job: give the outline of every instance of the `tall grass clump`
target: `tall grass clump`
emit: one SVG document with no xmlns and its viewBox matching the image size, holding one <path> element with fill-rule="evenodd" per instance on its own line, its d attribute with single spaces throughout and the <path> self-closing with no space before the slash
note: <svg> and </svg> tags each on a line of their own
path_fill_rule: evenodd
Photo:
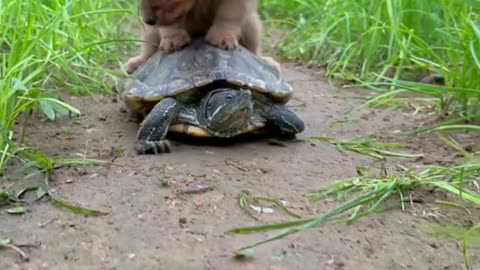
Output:
<svg viewBox="0 0 480 270">
<path fill-rule="evenodd" d="M 276 31 L 280 28 L 284 30 L 277 50 L 280 56 L 289 59 L 307 60 L 313 64 L 325 67 L 326 75 L 345 80 L 352 80 L 382 90 L 390 90 L 393 85 L 402 90 L 412 91 L 432 96 L 440 107 L 464 115 L 478 115 L 480 91 L 480 37 L 479 16 L 480 4 L 473 0 L 441 0 L 437 1 L 391 0 L 294 0 L 290 1 L 264 0 L 262 4 L 262 13 L 266 24 Z M 401 81 L 419 81 L 429 74 L 438 74 L 443 78 L 445 85 L 429 87 L 417 84 L 401 83 Z"/>
<path fill-rule="evenodd" d="M 120 58 L 120 53 L 128 48 L 124 43 L 116 42 L 128 37 L 127 29 L 123 26 L 134 10 L 135 3 L 131 1 L 107 0 L 102 1 L 88 0 L 24 0 L 20 1 L 0 0 L 0 152 L 0 174 L 4 171 L 5 165 L 9 158 L 15 155 L 15 148 L 11 141 L 15 124 L 21 115 L 32 110 L 40 112 L 53 121 L 58 114 L 65 114 L 70 112 L 79 113 L 76 109 L 61 101 L 58 97 L 61 91 L 67 91 L 71 94 L 82 94 L 105 91 L 110 91 L 110 87 L 105 83 L 108 76 L 107 64 L 116 63 Z"/>
</svg>

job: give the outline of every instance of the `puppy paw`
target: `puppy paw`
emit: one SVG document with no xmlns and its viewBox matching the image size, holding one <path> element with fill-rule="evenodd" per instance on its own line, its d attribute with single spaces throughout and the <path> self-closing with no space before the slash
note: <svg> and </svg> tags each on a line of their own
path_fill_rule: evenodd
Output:
<svg viewBox="0 0 480 270">
<path fill-rule="evenodd" d="M 186 46 L 191 42 L 191 38 L 187 32 L 185 31 L 179 31 L 177 32 L 167 34 L 169 35 L 162 36 L 160 43 L 160 49 L 168 53 L 179 50 Z"/>
<path fill-rule="evenodd" d="M 146 60 L 144 57 L 140 56 L 135 56 L 137 57 L 133 57 L 128 60 L 125 65 L 125 68 L 128 74 L 131 74 L 136 70 L 147 61 Z"/>
<path fill-rule="evenodd" d="M 280 76 L 281 74 L 281 65 L 275 60 L 271 57 L 262 56 L 263 60 L 275 70 L 277 71 Z"/>
<path fill-rule="evenodd" d="M 208 42 L 215 46 L 225 50 L 236 49 L 239 45 L 239 41 L 235 33 L 228 31 L 211 29 L 207 34 L 206 39 Z"/>
</svg>

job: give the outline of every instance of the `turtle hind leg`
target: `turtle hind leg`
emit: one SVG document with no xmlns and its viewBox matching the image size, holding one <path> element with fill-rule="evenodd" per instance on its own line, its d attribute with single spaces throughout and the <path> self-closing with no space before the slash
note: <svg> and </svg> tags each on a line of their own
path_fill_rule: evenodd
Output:
<svg viewBox="0 0 480 270">
<path fill-rule="evenodd" d="M 299 118 L 296 113 L 295 113 L 289 109 L 284 105 L 278 104 L 274 104 L 266 110 L 267 126 L 270 134 L 280 138 L 289 139 L 294 139 L 298 133 L 304 132 L 305 126 L 304 121 Z"/>
<path fill-rule="evenodd" d="M 144 120 L 141 125 L 138 132 L 135 147 L 136 152 L 140 155 L 145 154 L 158 154 L 171 152 L 171 146 L 169 142 L 166 138 L 169 126 L 178 114 L 181 108 L 180 104 L 174 98 L 165 98 L 155 105 L 151 111 Z"/>
</svg>

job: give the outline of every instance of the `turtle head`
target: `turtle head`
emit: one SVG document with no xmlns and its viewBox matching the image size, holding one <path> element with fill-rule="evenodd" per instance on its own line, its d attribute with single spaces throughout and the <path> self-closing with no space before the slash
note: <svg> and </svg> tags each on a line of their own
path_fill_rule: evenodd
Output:
<svg viewBox="0 0 480 270">
<path fill-rule="evenodd" d="M 228 88 L 222 88 L 213 91 L 206 96 L 204 100 L 204 119 L 211 130 L 221 132 L 227 132 L 230 130 L 235 131 L 242 130 L 248 126 L 253 112 L 253 99 L 251 91 L 247 90 L 239 90 Z"/>
<path fill-rule="evenodd" d="M 192 10 L 195 4 L 196 0 L 141 0 L 141 13 L 144 23 L 149 25 L 166 26 L 170 25 L 178 21 L 182 18 L 189 12 Z"/>
</svg>

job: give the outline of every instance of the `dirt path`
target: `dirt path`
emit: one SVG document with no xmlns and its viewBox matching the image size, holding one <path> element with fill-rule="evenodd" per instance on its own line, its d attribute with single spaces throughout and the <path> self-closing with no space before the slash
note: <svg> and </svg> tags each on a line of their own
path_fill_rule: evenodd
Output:
<svg viewBox="0 0 480 270">
<path fill-rule="evenodd" d="M 290 202 L 295 212 L 305 216 L 324 213 L 336 205 L 332 203 L 321 203 L 305 207 L 304 193 L 323 186 L 333 180 L 356 176 L 356 166 L 373 163 L 372 159 L 349 153 L 340 153 L 331 144 L 305 141 L 290 143 L 285 147 L 273 146 L 263 142 L 250 142 L 223 147 L 174 144 L 174 153 L 160 156 L 136 156 L 132 150 L 137 125 L 127 121 L 124 113 L 120 112 L 121 104 L 108 97 L 97 103 L 87 99 L 73 98 L 69 101 L 82 110 L 84 116 L 78 121 L 62 121 L 55 123 L 38 122 L 28 129 L 30 140 L 42 150 L 51 155 L 84 154 L 92 158 L 112 159 L 112 150 L 119 155 L 113 168 L 84 167 L 56 170 L 52 180 L 59 193 L 68 199 L 93 208 L 112 207 L 112 213 L 104 217 L 85 217 L 72 214 L 51 204 L 46 200 L 31 207 L 29 212 L 20 216 L 7 215 L 4 210 L 0 214 L 0 234 L 21 243 L 42 242 L 41 248 L 31 248 L 31 262 L 23 263 L 13 251 L 1 251 L 0 269 L 261 269 L 463 269 L 461 250 L 453 243 L 435 240 L 419 230 L 427 221 L 421 211 L 392 212 L 368 218 L 352 226 L 326 226 L 290 236 L 281 240 L 256 248 L 256 260 L 238 263 L 229 256 L 231 251 L 268 235 L 224 236 L 223 232 L 234 227 L 260 224 L 244 214 L 238 206 L 236 197 L 246 190 L 255 195 L 279 198 Z M 291 104 L 306 123 L 306 131 L 300 135 L 300 139 L 321 135 L 343 138 L 351 138 L 381 130 L 390 130 L 403 127 L 409 123 L 397 111 L 390 115 L 374 110 L 355 110 L 351 117 L 343 114 L 357 104 L 354 100 L 332 98 L 340 92 L 328 84 L 315 78 L 310 71 L 293 64 L 284 64 L 284 76 L 296 90 L 295 99 Z M 196 182 L 209 184 L 214 190 L 201 194 L 175 197 L 175 190 Z M 441 154 L 446 160 L 451 154 L 435 151 L 429 153 L 423 162 L 438 161 Z M 260 216 L 261 221 L 286 220 L 286 216 L 277 212 Z M 358 121 L 323 131 L 329 124 L 352 117 Z M 412 148 L 429 146 L 428 142 L 413 144 Z M 226 159 L 238 164 L 242 169 L 226 164 Z M 161 179 L 168 181 L 170 187 L 160 187 Z M 433 144 L 430 149 L 439 148 Z"/>
</svg>

